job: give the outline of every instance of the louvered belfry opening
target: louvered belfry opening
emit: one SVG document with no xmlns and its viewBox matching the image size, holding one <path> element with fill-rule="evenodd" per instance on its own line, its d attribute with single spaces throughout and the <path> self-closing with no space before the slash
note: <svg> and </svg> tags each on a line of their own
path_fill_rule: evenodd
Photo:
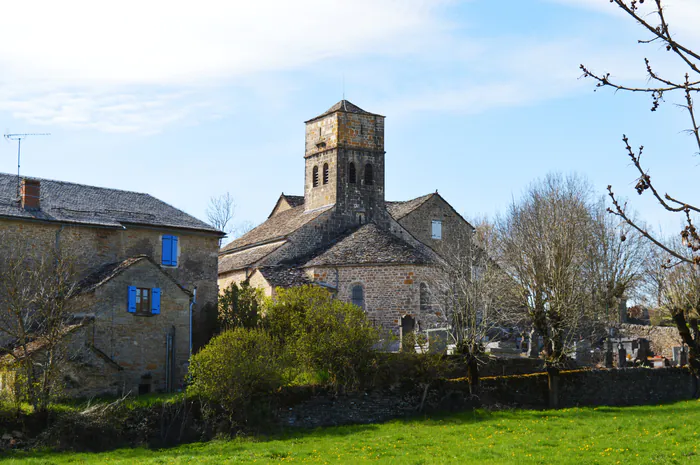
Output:
<svg viewBox="0 0 700 465">
<path fill-rule="evenodd" d="M 318 187 L 319 183 L 318 168 L 318 166 L 314 166 L 312 172 L 312 179 L 313 187 Z"/>
<path fill-rule="evenodd" d="M 366 164 L 364 172 L 364 184 L 367 185 L 372 185 L 374 180 L 373 172 L 373 168 L 371 164 Z"/>
<path fill-rule="evenodd" d="M 354 163 L 350 162 L 348 166 L 348 182 L 352 184 L 356 184 L 356 169 Z"/>
<path fill-rule="evenodd" d="M 323 183 L 324 185 L 328 184 L 329 178 L 329 168 L 328 163 L 325 163 L 323 167 Z"/>
</svg>

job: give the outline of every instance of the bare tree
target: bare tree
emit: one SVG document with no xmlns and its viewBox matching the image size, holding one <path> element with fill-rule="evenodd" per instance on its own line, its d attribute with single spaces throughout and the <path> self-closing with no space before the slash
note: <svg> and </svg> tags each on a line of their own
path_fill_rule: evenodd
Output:
<svg viewBox="0 0 700 465">
<path fill-rule="evenodd" d="M 209 223 L 217 229 L 229 235 L 232 231 L 232 225 L 230 224 L 235 215 L 236 204 L 233 198 L 229 192 L 226 193 L 219 196 L 211 197 L 206 212 Z"/>
<path fill-rule="evenodd" d="M 445 260 L 434 268 L 431 279 L 432 299 L 444 312 L 450 324 L 452 341 L 455 345 L 455 353 L 463 356 L 467 365 L 469 383 L 472 394 L 476 394 L 479 382 L 479 364 L 485 360 L 485 342 L 498 340 L 504 326 L 512 326 L 515 313 L 510 310 L 517 301 L 515 297 L 516 283 L 488 256 L 488 252 L 483 246 L 489 244 L 493 229 L 491 225 L 485 222 L 477 226 L 476 236 L 470 229 L 451 232 L 450 239 L 443 244 L 441 254 Z"/>
<path fill-rule="evenodd" d="M 650 95 L 652 102 L 651 111 L 656 111 L 667 98 L 677 96 L 677 104 L 686 110 L 690 126 L 687 130 L 700 152 L 700 127 L 694 106 L 695 98 L 700 90 L 700 55 L 688 46 L 677 41 L 669 25 L 662 0 L 655 0 L 644 5 L 642 0 L 610 0 L 645 29 L 650 36 L 638 43 L 661 45 L 676 56 L 686 70 L 683 76 L 669 76 L 654 69 L 649 59 L 644 59 L 649 82 L 647 86 L 637 87 L 614 81 L 608 73 L 598 75 L 582 64 L 583 76 L 595 80 L 597 87 L 607 87 L 620 91 Z M 607 189 L 614 205 L 609 211 L 619 217 L 671 257 L 673 262 L 669 261 L 667 266 L 700 265 L 700 234 L 695 226 L 700 208 L 684 199 L 680 199 L 667 193 L 662 195 L 642 163 L 643 145 L 637 150 L 633 149 L 627 136 L 623 135 L 626 152 L 639 176 L 635 187 L 638 194 L 650 193 L 664 210 L 680 215 L 685 223 L 679 234 L 682 246 L 687 253 L 671 247 L 632 217 L 628 212 L 625 204 L 619 201 L 611 186 Z M 698 347 L 700 335 L 692 329 L 692 317 L 678 305 L 669 305 L 670 310 L 679 332 L 689 347 Z M 700 376 L 700 364 L 697 358 L 697 351 L 691 351 L 689 364 L 696 379 Z M 675 295 L 682 295 L 679 285 L 691 286 L 694 281 L 687 279 L 682 280 L 674 279 Z M 693 292 L 689 287 L 685 292 Z M 688 273 L 679 272 L 682 276 Z"/>
<path fill-rule="evenodd" d="M 599 322 L 594 313 L 586 278 L 593 240 L 593 222 L 589 200 L 591 189 L 587 182 L 575 176 L 550 175 L 532 185 L 518 203 L 513 203 L 506 214 L 497 224 L 499 262 L 520 287 L 521 306 L 526 309 L 530 324 L 544 340 L 545 364 L 549 375 L 550 389 L 550 402 L 553 408 L 557 403 L 557 383 L 559 370 L 565 361 L 567 352 L 581 336 L 590 336 L 592 326 Z"/>
<path fill-rule="evenodd" d="M 64 358 L 64 339 L 67 321 L 77 309 L 75 300 L 71 298 L 76 289 L 77 283 L 71 262 L 58 252 L 34 253 L 24 244 L 17 244 L 0 255 L 0 335 L 6 344 L 5 355 L 13 358 L 17 367 L 16 392 L 18 400 L 28 400 L 36 409 L 43 410 L 47 408 L 60 381 L 58 377 L 61 363 Z"/>
</svg>

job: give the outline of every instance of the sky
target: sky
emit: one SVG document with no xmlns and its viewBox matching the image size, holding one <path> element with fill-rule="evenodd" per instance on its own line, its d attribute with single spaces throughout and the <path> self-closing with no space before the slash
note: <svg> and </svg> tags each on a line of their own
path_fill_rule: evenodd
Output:
<svg viewBox="0 0 700 465">
<path fill-rule="evenodd" d="M 646 81 L 644 57 L 669 77 L 682 76 L 687 70 L 658 44 L 637 44 L 650 35 L 607 0 L 357 0 L 155 1 L 28 0 L 4 3 L 0 31 L 0 130 L 4 133 L 51 133 L 27 138 L 22 144 L 22 175 L 149 193 L 203 220 L 209 199 L 229 191 L 236 201 L 235 224 L 264 222 L 280 193 L 303 194 L 304 121 L 322 113 L 344 97 L 365 110 L 386 116 L 386 200 L 407 200 L 436 190 L 465 217 L 495 217 L 521 196 L 529 184 L 551 172 L 576 173 L 589 179 L 597 194 L 603 196 L 609 183 L 651 226 L 677 231 L 680 219 L 665 214 L 653 201 L 634 193 L 636 174 L 627 157 L 621 139 L 627 133 L 633 146 L 645 145 L 644 160 L 660 190 L 690 202 L 698 200 L 696 148 L 685 131 L 691 122 L 671 95 L 657 112 L 650 112 L 650 98 L 595 88 L 593 81 L 581 78 L 580 63 L 630 84 L 643 85 Z M 696 0 L 667 0 L 667 15 L 678 40 L 700 50 L 700 3 Z M 17 142 L 0 140 L 0 173 L 17 172 Z"/>
</svg>

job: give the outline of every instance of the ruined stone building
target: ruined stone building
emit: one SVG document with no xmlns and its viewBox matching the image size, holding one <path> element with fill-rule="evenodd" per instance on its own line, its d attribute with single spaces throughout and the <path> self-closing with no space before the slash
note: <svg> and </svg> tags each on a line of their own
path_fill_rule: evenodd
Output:
<svg viewBox="0 0 700 465">
<path fill-rule="evenodd" d="M 448 325 L 445 317 L 430 300 L 430 279 L 435 263 L 439 261 L 455 238 L 471 238 L 473 228 L 437 192 L 406 201 L 391 202 L 385 200 L 384 116 L 368 112 L 343 99 L 324 113 L 306 122 L 304 165 L 304 196 L 281 195 L 266 222 L 222 248 L 219 255 L 219 286 L 221 290 L 234 282 L 250 281 L 251 285 L 262 287 L 268 295 L 274 295 L 274 288 L 313 283 L 329 288 L 341 299 L 361 306 L 375 323 L 399 333 Z"/>
<path fill-rule="evenodd" d="M 80 310 L 72 322 L 66 322 L 66 336 L 75 350 L 71 357 L 72 364 L 81 368 L 65 373 L 65 380 L 73 395 L 91 395 L 124 391 L 141 392 L 172 389 L 183 383 L 192 343 L 195 348 L 205 343 L 210 331 L 206 324 L 206 311 L 215 312 L 217 293 L 217 254 L 222 233 L 209 225 L 147 194 L 96 187 L 44 179 L 20 179 L 16 175 L 0 174 L 0 262 L 24 252 L 34 255 L 56 251 L 75 268 L 78 285 L 73 296 Z M 6 354 L 2 361 L 11 362 L 12 341 L 0 337 L 0 346 Z M 40 353 L 43 347 L 38 339 L 31 350 Z"/>
</svg>

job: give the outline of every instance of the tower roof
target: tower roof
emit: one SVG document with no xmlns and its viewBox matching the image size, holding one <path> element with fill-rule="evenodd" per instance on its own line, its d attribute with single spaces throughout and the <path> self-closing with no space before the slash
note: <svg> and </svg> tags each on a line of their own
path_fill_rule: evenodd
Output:
<svg viewBox="0 0 700 465">
<path fill-rule="evenodd" d="M 343 99 L 331 107 L 325 112 L 317 116 L 306 121 L 307 123 L 337 112 L 353 113 L 369 115 L 382 116 L 374 113 L 368 112 L 355 105 L 347 100 Z"/>
</svg>

